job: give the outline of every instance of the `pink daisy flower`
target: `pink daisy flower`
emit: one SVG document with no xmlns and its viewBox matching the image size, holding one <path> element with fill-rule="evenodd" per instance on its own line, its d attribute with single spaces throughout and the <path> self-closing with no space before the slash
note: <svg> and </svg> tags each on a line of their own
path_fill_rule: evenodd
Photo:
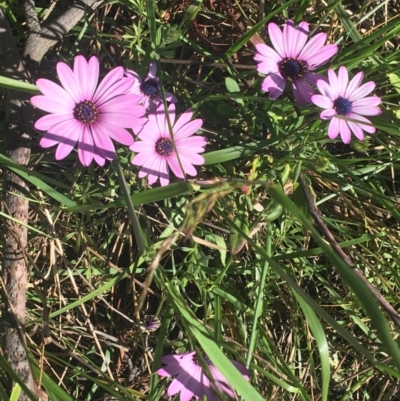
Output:
<svg viewBox="0 0 400 401">
<path fill-rule="evenodd" d="M 269 93 L 269 98 L 274 100 L 280 97 L 284 89 L 287 80 L 292 81 L 293 91 L 296 101 L 302 105 L 309 103 L 314 91 L 309 83 L 316 85 L 317 79 L 325 79 L 322 75 L 311 72 L 319 66 L 323 64 L 338 52 L 338 46 L 334 44 L 324 45 L 328 36 L 324 33 L 319 33 L 307 42 L 309 29 L 309 24 L 303 20 L 296 29 L 292 20 L 287 20 L 283 29 L 283 34 L 275 23 L 268 23 L 268 32 L 274 49 L 262 43 L 256 44 L 256 53 L 253 59 L 258 62 L 257 69 L 260 72 L 268 75 L 263 81 L 262 86 L 262 90 Z"/>
<path fill-rule="evenodd" d="M 127 70 L 126 73 L 127 75 L 132 77 L 135 79 L 132 87 L 129 93 L 131 93 L 140 96 L 139 104 L 143 105 L 146 109 L 152 105 L 157 105 L 163 102 L 161 95 L 161 84 L 160 79 L 156 76 L 157 66 L 155 61 L 151 62 L 149 67 L 149 71 L 145 79 L 143 81 L 136 72 L 132 70 Z M 165 92 L 166 101 L 173 103 L 177 103 L 177 98 L 172 94 L 168 92 Z"/>
<path fill-rule="evenodd" d="M 352 131 L 359 140 L 364 140 L 364 131 L 371 134 L 375 133 L 376 129 L 372 126 L 370 121 L 362 115 L 371 116 L 382 114 L 378 105 L 382 103 L 378 96 L 366 97 L 375 87 L 375 83 L 371 81 L 360 86 L 363 76 L 363 72 L 357 73 L 349 83 L 347 68 L 341 65 L 337 76 L 333 70 L 328 70 L 328 74 L 329 84 L 323 80 L 317 81 L 317 86 L 321 94 L 312 96 L 311 101 L 319 107 L 325 109 L 320 115 L 321 119 L 326 120 L 331 120 L 328 129 L 328 135 L 330 139 L 335 139 L 340 133 L 342 141 L 346 144 L 350 143 Z"/>
<path fill-rule="evenodd" d="M 225 393 L 232 398 L 235 396 L 233 390 L 223 375 L 211 363 L 205 355 L 204 358 L 208 364 L 210 372 L 214 380 L 210 381 L 204 373 L 202 368 L 197 359 L 196 352 L 190 352 L 188 353 L 163 356 L 162 361 L 166 366 L 157 371 L 158 375 L 165 377 L 175 376 L 167 391 L 168 396 L 173 396 L 180 392 L 180 401 L 190 401 L 193 397 L 197 400 L 202 400 L 204 395 L 206 396 L 208 401 L 219 401 L 219 399 L 212 390 Z M 242 365 L 234 360 L 230 362 L 236 367 L 246 380 L 249 380 L 249 371 Z"/>
<path fill-rule="evenodd" d="M 162 186 L 168 185 L 169 181 L 169 168 L 177 178 L 185 179 L 185 174 L 192 176 L 196 176 L 197 172 L 194 165 L 202 165 L 204 162 L 204 158 L 198 154 L 204 152 L 204 148 L 207 142 L 205 137 L 192 135 L 203 125 L 203 120 L 199 119 L 192 120 L 193 113 L 190 109 L 183 113 L 177 121 L 175 121 L 175 105 L 171 104 L 168 109 L 169 118 L 172 129 L 171 134 L 168 125 L 164 104 L 160 104 L 156 107 L 152 107 L 148 116 L 148 121 L 140 132 L 138 138 L 142 141 L 136 141 L 130 148 L 132 151 L 137 153 L 133 159 L 132 164 L 137 166 L 141 166 L 138 177 L 141 178 L 148 176 L 148 184 L 152 185 L 159 179 Z"/>
<path fill-rule="evenodd" d="M 47 79 L 38 79 L 36 83 L 43 95 L 33 96 L 30 101 L 34 106 L 51 114 L 39 118 L 34 125 L 37 130 L 47 131 L 41 139 L 39 144 L 44 148 L 57 146 L 55 156 L 56 160 L 60 160 L 68 156 L 77 143 L 80 162 L 85 166 L 89 166 L 93 159 L 100 165 L 104 165 L 105 160 L 113 160 L 115 156 L 115 150 L 112 139 L 126 146 L 132 145 L 134 141 L 133 135 L 124 128 L 131 128 L 137 131 L 144 125 L 146 109 L 138 104 L 138 97 L 127 93 L 133 83 L 133 78 L 124 78 L 124 71 L 123 67 L 117 67 L 110 71 L 98 85 L 99 75 L 99 61 L 94 55 L 88 61 L 80 55 L 75 58 L 73 70 L 65 63 L 59 62 L 56 68 L 62 87 Z"/>
</svg>

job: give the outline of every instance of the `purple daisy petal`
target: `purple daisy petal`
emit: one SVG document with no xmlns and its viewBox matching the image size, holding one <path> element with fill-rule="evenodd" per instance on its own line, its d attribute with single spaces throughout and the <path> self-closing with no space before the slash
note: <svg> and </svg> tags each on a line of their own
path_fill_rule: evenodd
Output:
<svg viewBox="0 0 400 401">
<path fill-rule="evenodd" d="M 311 98 L 312 103 L 321 108 L 328 109 L 334 108 L 333 107 L 333 103 L 330 97 L 322 95 L 313 95 Z"/>
<path fill-rule="evenodd" d="M 292 83 L 293 89 L 293 93 L 297 102 L 298 103 L 303 106 L 304 106 L 311 102 L 311 98 L 315 93 L 311 86 L 304 80 L 297 80 Z"/>
<path fill-rule="evenodd" d="M 349 99 L 351 95 L 360 85 L 364 76 L 363 72 L 361 71 L 357 74 L 356 74 L 350 82 L 347 88 L 344 96 Z"/>
<path fill-rule="evenodd" d="M 342 141 L 346 144 L 349 144 L 351 140 L 351 132 L 349 127 L 346 121 L 342 119 L 338 119 L 339 123 L 339 129 Z"/>
<path fill-rule="evenodd" d="M 340 131 L 339 124 L 339 119 L 334 117 L 330 122 L 328 129 L 328 135 L 330 139 L 334 139 L 338 136 Z"/>
<path fill-rule="evenodd" d="M 359 124 L 351 122 L 352 121 L 347 121 L 347 123 L 350 129 L 359 140 L 363 140 L 364 138 L 364 132 Z"/>
<path fill-rule="evenodd" d="M 68 103 L 62 101 L 56 100 L 46 96 L 36 95 L 38 96 L 34 96 L 30 99 L 32 104 L 36 107 L 42 110 L 50 113 L 65 114 L 70 114 L 72 117 L 73 108 L 75 105 L 72 101 L 72 103 L 68 102 Z"/>
<path fill-rule="evenodd" d="M 373 91 L 375 87 L 375 83 L 371 81 L 370 81 L 361 86 L 353 91 L 353 92 L 349 94 L 349 97 L 348 97 L 351 102 L 355 102 L 361 99 L 369 94 Z"/>
<path fill-rule="evenodd" d="M 268 23 L 268 33 L 274 48 L 275 48 L 277 52 L 281 58 L 287 57 L 283 40 L 283 35 L 281 31 L 278 26 L 274 23 L 270 23 L 269 25 Z"/>
<path fill-rule="evenodd" d="M 327 120 L 332 118 L 336 116 L 337 114 L 336 110 L 332 109 L 326 109 L 320 113 L 320 118 L 324 120 Z"/>
<path fill-rule="evenodd" d="M 339 68 L 338 77 L 338 95 L 342 97 L 344 97 L 348 84 L 348 73 L 346 68 L 342 66 L 342 67 Z"/>
<path fill-rule="evenodd" d="M 150 62 L 148 75 L 147 74 L 147 78 L 155 78 L 156 76 L 157 69 L 157 65 L 155 61 L 151 61 L 153 62 Z"/>
<path fill-rule="evenodd" d="M 319 74 L 311 72 L 308 72 L 303 74 L 304 79 L 308 82 L 315 86 L 317 86 L 318 79 L 319 80 L 321 80 L 327 83 L 328 83 L 328 80 L 326 76 Z"/>
<path fill-rule="evenodd" d="M 304 28 L 300 29 L 296 29 L 292 20 L 287 20 L 283 29 L 283 44 L 285 49 L 285 53 L 287 57 L 296 58 L 299 54 L 307 40 L 308 29 L 305 32 Z M 306 27 L 308 28 L 308 23 Z"/>
<path fill-rule="evenodd" d="M 286 83 L 286 79 L 284 78 L 279 74 L 273 74 L 268 76 L 263 80 L 262 85 L 262 90 L 266 92 L 269 92 L 269 97 L 271 100 L 275 100 L 280 97 L 284 89 Z"/>
<path fill-rule="evenodd" d="M 365 131 L 371 134 L 375 133 L 376 132 L 376 128 L 372 125 L 371 121 L 364 117 L 360 115 L 354 113 L 350 113 L 347 117 L 351 118 L 356 123 Z M 362 124 L 365 123 L 367 124 Z"/>
<path fill-rule="evenodd" d="M 57 73 L 60 81 L 62 85 L 65 89 L 70 95 L 73 99 L 76 104 L 83 100 L 81 96 L 80 89 L 76 82 L 74 74 L 70 67 L 66 64 L 60 61 L 57 65 Z M 76 57 L 81 57 L 80 55 Z"/>
</svg>

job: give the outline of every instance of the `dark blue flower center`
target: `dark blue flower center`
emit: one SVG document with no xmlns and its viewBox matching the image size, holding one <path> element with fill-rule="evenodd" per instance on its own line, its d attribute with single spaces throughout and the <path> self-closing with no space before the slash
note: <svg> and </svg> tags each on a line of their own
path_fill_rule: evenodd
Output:
<svg viewBox="0 0 400 401">
<path fill-rule="evenodd" d="M 156 152 L 161 156 L 169 157 L 174 151 L 174 147 L 172 141 L 168 138 L 161 138 L 157 140 L 155 147 Z"/>
<path fill-rule="evenodd" d="M 352 103 L 351 101 L 347 99 L 342 97 L 338 97 L 333 103 L 333 107 L 336 111 L 338 115 L 342 115 L 344 116 L 349 114 L 352 110 Z"/>
<path fill-rule="evenodd" d="M 204 360 L 208 366 L 212 365 L 212 362 L 211 361 L 207 355 L 203 353 L 202 355 Z M 194 354 L 193 358 L 193 362 L 197 365 L 199 366 L 200 364 L 198 358 L 196 354 Z"/>
<path fill-rule="evenodd" d="M 86 100 L 75 105 L 73 112 L 73 115 L 75 119 L 84 124 L 90 124 L 94 123 L 97 119 L 99 114 L 98 110 L 96 106 L 93 102 Z"/>
<path fill-rule="evenodd" d="M 142 93 L 149 97 L 156 96 L 159 92 L 159 80 L 156 78 L 151 78 L 147 80 L 142 82 L 140 86 L 140 89 Z"/>
<path fill-rule="evenodd" d="M 278 64 L 279 71 L 284 78 L 288 79 L 293 80 L 297 78 L 301 78 L 306 71 L 307 73 L 307 67 L 306 63 L 300 60 L 294 59 L 289 57 L 281 60 Z"/>
</svg>

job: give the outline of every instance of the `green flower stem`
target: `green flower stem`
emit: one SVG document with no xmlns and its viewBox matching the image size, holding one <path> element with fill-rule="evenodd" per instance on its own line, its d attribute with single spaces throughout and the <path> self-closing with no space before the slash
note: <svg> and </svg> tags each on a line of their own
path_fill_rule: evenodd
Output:
<svg viewBox="0 0 400 401">
<path fill-rule="evenodd" d="M 122 188 L 124 199 L 125 199 L 132 226 L 134 235 L 136 242 L 138 253 L 137 258 L 141 256 L 144 252 L 144 240 L 142 235 L 142 231 L 131 199 L 130 192 L 129 188 L 127 184 L 117 155 L 114 162 L 116 167 L 119 180 Z"/>
</svg>

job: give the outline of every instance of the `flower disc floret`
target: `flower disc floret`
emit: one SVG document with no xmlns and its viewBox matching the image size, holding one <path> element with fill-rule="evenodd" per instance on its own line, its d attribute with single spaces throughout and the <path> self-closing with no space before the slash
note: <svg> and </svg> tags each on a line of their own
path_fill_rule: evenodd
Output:
<svg viewBox="0 0 400 401">
<path fill-rule="evenodd" d="M 165 105 L 161 104 L 156 107 L 151 108 L 148 116 L 149 120 L 143 128 L 138 137 L 141 141 L 136 141 L 130 148 L 136 154 L 132 161 L 133 165 L 140 166 L 139 178 L 148 177 L 149 186 L 153 184 L 159 179 L 162 186 L 168 185 L 170 178 L 170 170 L 177 178 L 184 179 L 186 175 L 193 176 L 197 176 L 197 171 L 194 165 L 202 165 L 205 159 L 199 154 L 204 152 L 204 148 L 207 142 L 205 137 L 194 135 L 200 128 L 204 122 L 200 119 L 196 119 L 192 120 L 193 113 L 190 109 L 185 112 L 175 122 L 175 107 L 172 103 L 166 111 L 163 106 Z M 168 119 L 167 121 L 166 112 L 168 113 Z M 172 130 L 168 129 L 171 125 Z"/>
<path fill-rule="evenodd" d="M 115 148 L 112 140 L 129 147 L 134 141 L 133 136 L 126 128 L 130 128 L 137 132 L 141 129 L 147 120 L 144 116 L 147 110 L 138 104 L 138 96 L 127 93 L 133 84 L 133 78 L 125 78 L 123 67 L 117 67 L 107 73 L 99 84 L 99 61 L 94 55 L 88 61 L 80 55 L 75 58 L 73 69 L 63 62 L 57 63 L 57 71 L 61 86 L 47 79 L 38 79 L 36 83 L 42 94 L 31 98 L 31 103 L 38 108 L 49 113 L 36 121 L 34 125 L 36 129 L 46 132 L 40 141 L 40 145 L 45 148 L 57 146 L 55 156 L 56 160 L 60 160 L 68 156 L 77 143 L 80 162 L 85 166 L 89 166 L 94 159 L 101 167 L 107 160 L 113 160 L 115 156 Z"/>
<path fill-rule="evenodd" d="M 280 97 L 288 79 L 292 82 L 294 96 L 297 102 L 302 105 L 309 103 L 314 91 L 310 85 L 316 85 L 317 79 L 323 79 L 324 76 L 311 72 L 326 62 L 337 53 L 338 49 L 336 44 L 324 45 L 328 36 L 324 33 L 320 33 L 308 40 L 309 24 L 303 20 L 296 29 L 292 20 L 287 20 L 282 32 L 276 24 L 272 23 L 268 23 L 268 32 L 273 48 L 262 43 L 256 44 L 256 52 L 254 59 L 257 63 L 257 70 L 267 76 L 262 83 L 262 90 L 269 93 L 269 98 L 274 100 Z"/>
<path fill-rule="evenodd" d="M 328 83 L 324 80 L 318 80 L 317 86 L 321 94 L 314 95 L 311 99 L 313 103 L 319 107 L 324 109 L 320 115 L 321 119 L 330 121 L 328 129 L 328 135 L 330 139 L 334 139 L 340 134 L 342 141 L 346 144 L 351 142 L 351 132 L 360 140 L 364 140 L 364 131 L 370 134 L 375 133 L 376 129 L 372 125 L 371 121 L 363 116 L 373 116 L 381 114 L 381 110 L 377 106 L 381 104 L 381 99 L 376 96 L 367 97 L 368 94 L 373 91 L 375 87 L 375 83 L 371 81 L 361 85 L 363 77 L 363 72 L 357 73 L 349 83 L 348 72 L 345 66 L 340 66 L 337 76 L 333 70 L 328 70 Z"/>
<path fill-rule="evenodd" d="M 160 89 L 160 84 L 158 79 L 154 78 L 150 78 L 140 84 L 140 89 L 142 93 L 146 96 L 150 97 L 154 96 L 159 95 Z"/>
</svg>

